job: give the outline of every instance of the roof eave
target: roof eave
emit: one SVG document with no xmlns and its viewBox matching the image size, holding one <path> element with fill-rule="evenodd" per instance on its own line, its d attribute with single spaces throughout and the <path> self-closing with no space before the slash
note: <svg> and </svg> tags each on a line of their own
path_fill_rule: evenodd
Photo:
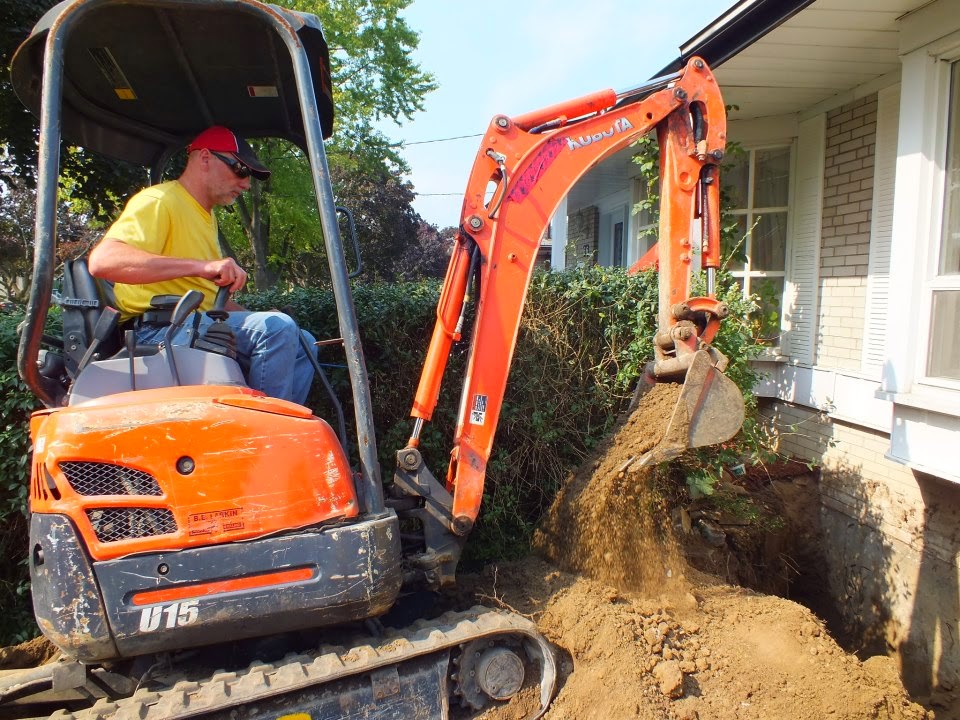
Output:
<svg viewBox="0 0 960 720">
<path fill-rule="evenodd" d="M 657 73 L 654 78 L 680 71 L 692 56 L 702 57 L 712 69 L 716 69 L 724 62 L 737 54 L 814 2 L 816 0 L 741 0 L 718 18 L 679 47 L 681 55 Z"/>
</svg>

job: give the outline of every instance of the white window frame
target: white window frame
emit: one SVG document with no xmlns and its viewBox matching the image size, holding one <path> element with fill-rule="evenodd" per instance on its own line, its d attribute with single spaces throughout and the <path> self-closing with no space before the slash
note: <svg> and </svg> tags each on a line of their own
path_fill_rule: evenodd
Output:
<svg viewBox="0 0 960 720">
<path fill-rule="evenodd" d="M 960 417 L 960 381 L 927 375 L 933 292 L 939 290 L 960 289 L 960 276 L 938 276 L 945 194 L 945 170 L 951 65 L 960 61 L 960 34 L 960 29 L 904 56 L 896 191 L 894 208 L 893 251 L 891 258 L 891 314 L 888 326 L 890 361 L 884 371 L 881 389 L 897 402 L 933 409 Z"/>
<path fill-rule="evenodd" d="M 960 380 L 938 376 L 928 376 L 929 358 L 929 348 L 931 339 L 933 294 L 938 291 L 951 290 L 960 291 L 960 274 L 939 275 L 939 266 L 943 237 L 945 203 L 946 199 L 946 165 L 950 115 L 951 73 L 956 64 L 956 72 L 960 73 L 960 44 L 951 50 L 938 55 L 935 70 L 934 86 L 940 99 L 939 111 L 931 120 L 935 123 L 936 151 L 933 169 L 932 196 L 930 222 L 930 243 L 926 259 L 919 317 L 920 321 L 920 334 L 917 357 L 916 376 L 920 385 L 933 390 L 938 389 L 960 391 Z M 960 117 L 955 117 L 954 122 L 960 125 Z"/>
<path fill-rule="evenodd" d="M 779 338 L 773 349 L 778 350 L 783 341 L 784 325 L 784 314 L 790 253 L 793 212 L 793 204 L 796 142 L 777 142 L 752 145 L 743 145 L 742 150 L 748 154 L 747 167 L 747 199 L 746 208 L 733 210 L 731 214 L 736 217 L 745 217 L 747 236 L 744 251 L 747 259 L 742 270 L 730 271 L 731 276 L 739 279 L 743 282 L 744 297 L 749 297 L 752 293 L 752 283 L 754 279 L 781 278 Z M 783 206 L 754 207 L 754 178 L 757 153 L 767 150 L 785 150 L 789 151 L 787 204 Z M 786 213 L 783 269 L 778 271 L 752 270 L 752 233 L 757 216 L 776 212 Z"/>
<path fill-rule="evenodd" d="M 900 24 L 901 86 L 896 175 L 892 222 L 886 355 L 878 398 L 893 401 L 889 457 L 910 467 L 960 484 L 960 471 L 954 458 L 943 451 L 960 436 L 960 384 L 944 378 L 931 378 L 926 375 L 932 292 L 945 284 L 936 279 L 942 230 L 950 63 L 960 58 L 960 22 L 954 3 L 938 0 L 903 18 Z"/>
</svg>

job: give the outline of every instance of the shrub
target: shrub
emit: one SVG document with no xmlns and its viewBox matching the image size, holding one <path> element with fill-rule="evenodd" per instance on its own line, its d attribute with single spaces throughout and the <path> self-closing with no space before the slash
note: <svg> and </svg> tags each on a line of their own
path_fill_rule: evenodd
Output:
<svg viewBox="0 0 960 720">
<path fill-rule="evenodd" d="M 38 633 L 32 619 L 29 592 L 29 575 L 26 562 L 27 544 L 26 503 L 30 460 L 29 416 L 37 404 L 35 398 L 19 377 L 16 367 L 17 338 L 16 327 L 23 318 L 22 312 L 3 311 L 0 315 L 0 606 L 5 609 L 0 615 L 0 644 L 23 641 Z"/>
<path fill-rule="evenodd" d="M 658 292 L 655 272 L 627 275 L 623 269 L 590 267 L 556 273 L 536 272 L 531 283 L 488 472 L 480 518 L 466 547 L 465 565 L 518 557 L 527 551 L 533 528 L 569 472 L 605 437 L 628 402 L 644 364 L 652 358 Z M 383 481 L 391 479 L 397 451 L 405 445 L 412 426 L 409 413 L 432 332 L 440 286 L 437 281 L 356 285 L 353 294 L 369 377 Z M 0 382 L 4 391 L 0 465 L 0 529 L 3 533 L 0 561 L 0 599 L 9 611 L 0 622 L 0 643 L 16 640 L 34 630 L 26 597 L 26 530 L 23 511 L 28 475 L 28 420 L 35 401 L 17 377 L 15 365 L 17 315 L 4 315 L 0 324 Z M 466 347 L 454 346 L 438 407 L 421 436 L 421 450 L 428 465 L 442 482 L 445 477 L 459 402 Z M 330 291 L 299 289 L 243 295 L 237 300 L 251 309 L 287 308 L 319 341 L 341 336 Z M 746 317 L 753 308 L 730 279 L 720 279 L 721 295 L 733 308 L 715 343 L 731 360 L 727 374 L 746 392 L 756 381 L 747 361 L 755 347 Z M 747 391 L 748 417 L 741 442 L 686 453 L 681 463 L 689 478 L 702 476 L 707 491 L 722 464 L 762 446 L 752 396 Z M 322 346 L 319 356 L 341 400 L 351 438 L 354 419 L 342 346 Z M 318 415 L 333 420 L 332 407 L 320 383 L 315 383 L 309 403 Z M 484 352 L 504 352 L 499 347 Z"/>
</svg>

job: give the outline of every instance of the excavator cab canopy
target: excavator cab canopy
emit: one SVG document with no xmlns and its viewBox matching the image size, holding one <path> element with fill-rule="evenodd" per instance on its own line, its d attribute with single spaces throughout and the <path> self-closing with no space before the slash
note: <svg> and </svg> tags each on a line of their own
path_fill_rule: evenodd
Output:
<svg viewBox="0 0 960 720">
<path fill-rule="evenodd" d="M 328 50 L 319 21 L 315 16 L 242 0 L 229 3 L 200 0 L 168 2 L 78 2 L 65 0 L 47 12 L 15 54 L 11 68 L 13 86 L 22 103 L 40 117 L 45 57 L 51 28 L 66 21 L 72 22 L 59 59 L 63 74 L 62 105 L 60 116 L 62 136 L 67 142 L 114 158 L 156 169 L 206 127 L 220 123 L 247 137 L 280 137 L 306 149 L 303 115 L 291 54 L 277 30 L 265 21 L 265 13 L 282 26 L 288 26 L 306 52 L 323 138 L 332 134 L 333 111 Z"/>
</svg>

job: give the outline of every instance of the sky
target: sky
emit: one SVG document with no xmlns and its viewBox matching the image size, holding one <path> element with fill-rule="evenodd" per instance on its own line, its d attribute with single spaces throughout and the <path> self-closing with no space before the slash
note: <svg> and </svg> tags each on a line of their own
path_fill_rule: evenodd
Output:
<svg viewBox="0 0 960 720">
<path fill-rule="evenodd" d="M 450 0 L 415 0 L 403 13 L 409 27 L 420 34 L 420 42 L 413 59 L 434 76 L 440 88 L 426 96 L 424 110 L 402 125 L 381 124 L 382 131 L 395 142 L 405 142 L 402 154 L 412 169 L 408 177 L 418 195 L 413 207 L 425 220 L 441 228 L 458 224 L 466 182 L 483 133 L 494 114 L 513 116 L 602 89 L 623 90 L 640 85 L 679 55 L 679 47 L 734 4 L 735 0 L 700 0 L 684 3 L 648 0 L 515 0 L 505 3 L 463 3 Z M 473 136 L 449 141 L 436 141 L 463 136 Z"/>
</svg>

